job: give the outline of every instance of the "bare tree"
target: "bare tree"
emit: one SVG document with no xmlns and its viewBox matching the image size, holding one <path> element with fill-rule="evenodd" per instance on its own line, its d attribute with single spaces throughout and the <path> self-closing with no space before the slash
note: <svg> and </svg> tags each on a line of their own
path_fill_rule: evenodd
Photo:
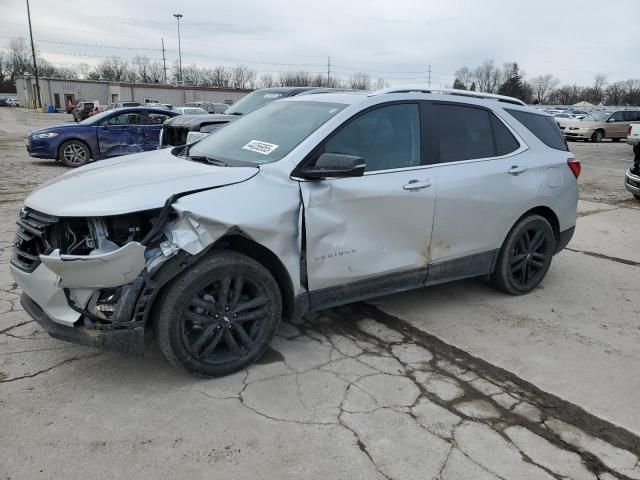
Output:
<svg viewBox="0 0 640 480">
<path fill-rule="evenodd" d="M 623 82 L 624 88 L 624 97 L 623 101 L 628 105 L 640 105 L 640 79 L 628 79 Z"/>
<path fill-rule="evenodd" d="M 308 72 L 302 71 L 295 72 L 293 71 L 281 73 L 279 77 L 279 82 L 280 86 L 291 87 L 296 87 L 311 86 L 312 82 L 311 76 Z"/>
<path fill-rule="evenodd" d="M 151 63 L 148 57 L 139 55 L 136 55 L 132 61 L 132 70 L 138 80 L 144 83 L 150 83 L 151 81 L 150 71 L 151 67 Z"/>
<path fill-rule="evenodd" d="M 33 65 L 31 52 L 26 41 L 22 36 L 17 38 L 11 38 L 9 41 L 6 63 L 7 63 L 8 76 L 12 84 L 15 84 L 16 77 L 21 76 L 25 73 L 33 74 Z"/>
<path fill-rule="evenodd" d="M 87 79 L 91 70 L 91 69 L 90 65 L 84 62 L 83 62 L 79 64 L 78 63 L 77 68 L 79 78 L 83 79 Z"/>
<path fill-rule="evenodd" d="M 606 97 L 606 104 L 611 105 L 621 105 L 623 101 L 625 86 L 624 82 L 616 82 L 611 84 L 607 87 L 605 91 Z"/>
<path fill-rule="evenodd" d="M 474 75 L 468 67 L 464 66 L 459 69 L 455 72 L 455 78 L 462 84 L 457 87 L 463 86 L 465 89 L 469 89 L 474 80 Z"/>
<path fill-rule="evenodd" d="M 559 80 L 550 74 L 546 74 L 533 78 L 530 83 L 533 90 L 533 94 L 535 102 L 542 104 L 546 101 L 548 96 L 557 86 L 559 84 Z"/>
<path fill-rule="evenodd" d="M 162 62 L 157 61 L 149 64 L 149 81 L 153 83 L 164 83 L 164 66 Z"/>
<path fill-rule="evenodd" d="M 361 90 L 371 90 L 371 80 L 369 75 L 362 72 L 358 72 L 349 77 L 349 84 L 350 88 Z"/>
<path fill-rule="evenodd" d="M 487 60 L 479 67 L 474 70 L 474 77 L 477 90 L 486 93 L 494 93 L 497 91 L 502 75 L 501 70 L 495 66 L 493 61 Z"/>
<path fill-rule="evenodd" d="M 275 82 L 273 77 L 270 73 L 265 73 L 261 75 L 259 82 L 260 87 L 265 88 L 269 88 L 275 86 Z"/>
<path fill-rule="evenodd" d="M 212 86 L 220 88 L 224 88 L 229 86 L 230 78 L 228 70 L 222 66 L 216 66 L 216 67 L 207 71 L 208 82 Z"/>
<path fill-rule="evenodd" d="M 380 90 L 386 88 L 388 85 L 384 78 L 378 78 L 373 85 L 373 90 Z"/>
<path fill-rule="evenodd" d="M 121 58 L 113 55 L 112 57 L 105 59 L 97 65 L 95 71 L 99 79 L 115 81 L 123 81 L 127 80 L 129 72 L 129 66 L 127 60 Z"/>
</svg>

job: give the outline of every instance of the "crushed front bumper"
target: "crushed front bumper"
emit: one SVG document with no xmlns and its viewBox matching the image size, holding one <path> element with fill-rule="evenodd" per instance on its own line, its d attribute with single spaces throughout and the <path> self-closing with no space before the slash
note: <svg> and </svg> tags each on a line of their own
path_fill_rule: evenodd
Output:
<svg viewBox="0 0 640 480">
<path fill-rule="evenodd" d="M 106 328 L 102 329 L 63 325 L 52 320 L 45 313 L 27 294 L 23 293 L 21 297 L 21 303 L 26 312 L 53 338 L 70 342 L 75 344 L 93 347 L 105 350 L 118 352 L 133 356 L 142 356 L 144 349 L 144 326 L 138 326 L 127 328 Z"/>
<path fill-rule="evenodd" d="M 630 169 L 625 173 L 625 186 L 627 190 L 631 193 L 636 196 L 640 196 L 640 174 L 636 175 L 632 173 Z"/>
</svg>

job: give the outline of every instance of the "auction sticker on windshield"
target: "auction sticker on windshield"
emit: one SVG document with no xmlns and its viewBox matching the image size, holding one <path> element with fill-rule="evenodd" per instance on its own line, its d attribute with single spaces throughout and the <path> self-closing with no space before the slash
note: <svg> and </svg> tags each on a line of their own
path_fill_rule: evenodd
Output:
<svg viewBox="0 0 640 480">
<path fill-rule="evenodd" d="M 265 155 L 268 155 L 276 149 L 278 148 L 278 145 L 256 140 L 252 140 L 242 147 L 243 149 L 251 151 Z"/>
</svg>

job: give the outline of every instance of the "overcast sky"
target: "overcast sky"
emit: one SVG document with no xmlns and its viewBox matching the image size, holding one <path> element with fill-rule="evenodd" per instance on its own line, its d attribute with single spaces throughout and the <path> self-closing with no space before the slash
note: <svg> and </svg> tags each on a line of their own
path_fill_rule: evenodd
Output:
<svg viewBox="0 0 640 480">
<path fill-rule="evenodd" d="M 582 0 L 570 2 L 559 0 L 366 0 L 268 0 L 201 1 L 189 0 L 30 0 L 34 38 L 43 56 L 55 64 L 69 66 L 83 62 L 95 64 L 103 57 L 113 55 L 130 58 L 138 54 L 162 60 L 161 40 L 164 36 L 168 64 L 176 59 L 178 46 L 175 13 L 184 14 L 181 23 L 183 64 L 216 65 L 244 64 L 260 73 L 268 71 L 275 75 L 284 70 L 304 70 L 327 73 L 327 57 L 331 55 L 332 73 L 344 79 L 356 71 L 368 72 L 374 78 L 381 77 L 393 84 L 425 82 L 429 63 L 432 70 L 432 83 L 439 86 L 451 86 L 454 72 L 461 66 L 475 67 L 488 58 L 499 64 L 516 60 L 529 77 L 551 72 L 565 83 L 590 84 L 595 73 L 605 73 L 610 81 L 640 77 L 639 49 L 640 45 L 640 0 Z M 29 36 L 25 0 L 0 0 L 1 21 L 0 46 L 6 47 L 10 36 Z"/>
</svg>

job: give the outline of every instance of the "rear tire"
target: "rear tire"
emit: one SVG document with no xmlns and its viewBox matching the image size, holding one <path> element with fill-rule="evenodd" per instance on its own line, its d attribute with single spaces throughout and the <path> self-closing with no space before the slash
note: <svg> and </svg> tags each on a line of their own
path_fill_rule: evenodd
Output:
<svg viewBox="0 0 640 480">
<path fill-rule="evenodd" d="M 640 201 L 640 195 L 634 194 L 635 199 Z"/>
<path fill-rule="evenodd" d="M 170 285 L 159 306 L 156 325 L 159 346 L 166 357 L 173 365 L 199 376 L 214 377 L 231 374 L 254 362 L 265 352 L 281 320 L 282 312 L 281 294 L 277 282 L 266 268 L 254 260 L 244 255 L 228 251 L 220 251 L 206 257 L 186 271 Z"/>
<path fill-rule="evenodd" d="M 499 254 L 495 269 L 490 278 L 490 283 L 496 288 L 504 292 L 514 295 L 526 294 L 536 288 L 544 278 L 550 266 L 555 247 L 555 241 L 553 229 L 547 220 L 539 215 L 530 215 L 520 220 L 511 230 L 504 243 Z"/>
<path fill-rule="evenodd" d="M 59 151 L 58 158 L 65 166 L 73 168 L 79 167 L 87 164 L 90 159 L 90 151 L 85 143 L 75 140 L 71 140 L 66 142 L 65 142 L 60 146 Z"/>
</svg>

